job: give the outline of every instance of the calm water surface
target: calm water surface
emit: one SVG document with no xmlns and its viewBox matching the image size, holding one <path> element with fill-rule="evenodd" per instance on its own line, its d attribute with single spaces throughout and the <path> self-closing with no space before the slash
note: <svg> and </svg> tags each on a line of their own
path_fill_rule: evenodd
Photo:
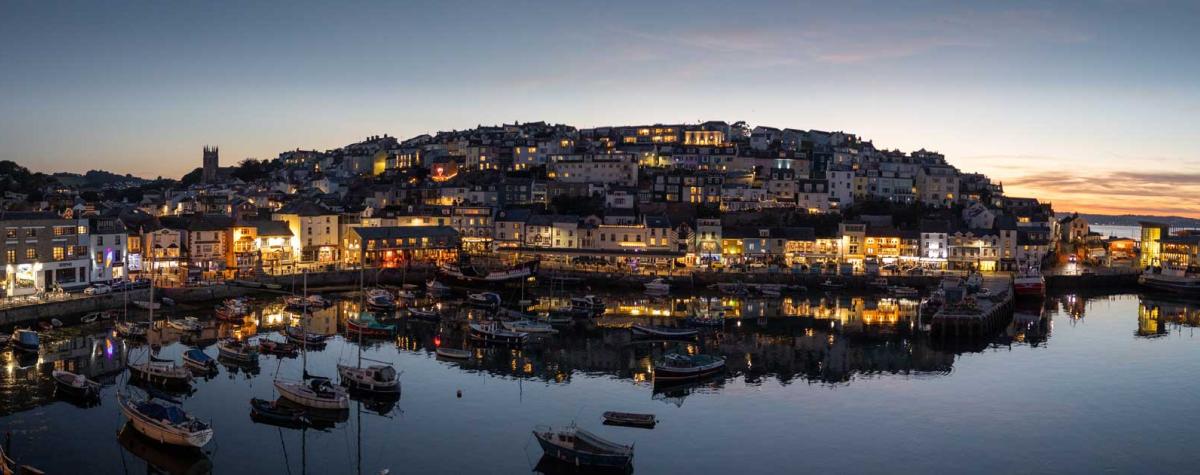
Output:
<svg viewBox="0 0 1200 475">
<path fill-rule="evenodd" d="M 395 404 L 352 404 L 348 418 L 322 430 L 285 429 L 250 422 L 249 398 L 273 398 L 272 378 L 299 376 L 300 360 L 262 356 L 256 369 L 222 366 L 217 376 L 196 382 L 183 407 L 214 424 L 215 440 L 199 454 L 166 450 L 127 431 L 113 396 L 125 384 L 124 361 L 145 359 L 146 347 L 106 336 L 107 323 L 58 330 L 39 360 L 24 361 L 5 352 L 0 380 L 0 429 L 10 433 L 9 451 L 19 460 L 53 473 L 376 473 L 387 467 L 394 473 L 529 473 L 542 456 L 529 431 L 536 425 L 577 423 L 615 441 L 636 444 L 636 473 L 920 472 L 1087 473 L 1101 472 L 1192 472 L 1199 460 L 1193 441 L 1200 432 L 1200 412 L 1193 410 L 1200 392 L 1200 304 L 1131 295 L 1090 298 L 1070 295 L 1048 299 L 1043 308 L 1023 309 L 1012 324 L 986 342 L 931 341 L 914 333 L 914 303 L 845 296 L 760 301 L 621 298 L 597 324 L 569 330 L 527 349 L 479 348 L 468 363 L 443 362 L 433 355 L 435 337 L 448 346 L 464 346 L 461 324 L 400 321 L 401 333 L 396 339 L 365 345 L 364 357 L 393 362 L 402 373 L 403 395 Z M 722 377 L 694 386 L 655 389 L 647 370 L 653 358 L 678 344 L 632 342 L 626 326 L 635 321 L 669 322 L 676 316 L 714 307 L 732 317 L 724 330 L 708 332 L 692 350 L 724 354 L 731 369 Z M 192 341 L 216 356 L 212 343 L 218 336 L 270 334 L 292 318 L 271 302 L 243 325 L 213 324 Z M 101 405 L 86 408 L 56 397 L 50 371 L 60 368 L 84 372 L 106 384 Z M 359 346 L 337 336 L 322 350 L 309 353 L 309 372 L 333 377 L 338 361 L 354 364 Z M 608 410 L 656 413 L 661 422 L 652 430 L 603 426 L 599 414 Z M 346 315 L 358 310 L 352 298 L 314 316 L 310 329 L 335 334 Z M 177 357 L 189 346 L 170 330 L 160 330 L 150 340 L 163 345 L 161 356 Z"/>
</svg>

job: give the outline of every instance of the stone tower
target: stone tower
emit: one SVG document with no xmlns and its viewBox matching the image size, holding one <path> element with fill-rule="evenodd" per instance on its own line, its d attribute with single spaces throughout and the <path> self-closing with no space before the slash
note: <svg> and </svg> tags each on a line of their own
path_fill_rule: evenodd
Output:
<svg viewBox="0 0 1200 475">
<path fill-rule="evenodd" d="M 215 183 L 217 180 L 217 173 L 219 166 L 219 159 L 218 148 L 216 147 L 205 146 L 203 150 L 203 158 L 202 181 L 206 183 Z"/>
</svg>

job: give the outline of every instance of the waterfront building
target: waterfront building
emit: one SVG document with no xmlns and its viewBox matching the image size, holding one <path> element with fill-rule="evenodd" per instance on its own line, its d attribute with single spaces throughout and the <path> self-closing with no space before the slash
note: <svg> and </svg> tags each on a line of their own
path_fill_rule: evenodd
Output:
<svg viewBox="0 0 1200 475">
<path fill-rule="evenodd" d="M 286 222 L 293 235 L 298 236 L 298 247 L 293 250 L 293 254 L 299 256 L 302 263 L 333 263 L 337 261 L 340 243 L 339 234 L 339 214 L 314 201 L 302 199 L 287 204 L 271 214 L 273 220 Z"/>
<path fill-rule="evenodd" d="M 4 243 L 2 257 L 4 289 L 7 296 L 21 296 L 50 291 L 60 288 L 69 290 L 87 286 L 89 282 L 90 254 L 89 227 L 86 219 L 66 219 L 52 213 L 40 212 L 8 212 L 0 213 L 0 225 L 4 233 Z"/>
<path fill-rule="evenodd" d="M 425 225 L 421 226 L 358 227 L 351 227 L 344 245 L 348 256 L 347 263 L 354 265 L 362 263 L 368 266 L 386 268 L 401 268 L 416 264 L 434 265 L 457 260 L 461 244 L 459 232 L 450 226 Z"/>
<path fill-rule="evenodd" d="M 89 220 L 89 232 L 88 242 L 91 261 L 91 273 L 89 281 L 94 282 L 108 282 L 116 279 L 128 277 L 128 273 L 125 268 L 125 257 L 127 253 L 128 233 L 122 221 L 115 217 L 93 217 Z"/>
<path fill-rule="evenodd" d="M 1141 267 L 1161 266 L 1161 240 L 1165 237 L 1169 236 L 1169 225 L 1162 223 L 1144 221 L 1140 223 L 1140 254 L 1139 263 Z"/>
</svg>

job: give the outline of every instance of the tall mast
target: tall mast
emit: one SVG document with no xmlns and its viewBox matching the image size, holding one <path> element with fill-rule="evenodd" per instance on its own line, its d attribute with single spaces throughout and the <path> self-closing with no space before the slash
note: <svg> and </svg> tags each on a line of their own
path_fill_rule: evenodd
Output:
<svg viewBox="0 0 1200 475">
<path fill-rule="evenodd" d="M 307 286 L 307 270 L 303 272 L 303 293 L 301 321 L 302 362 L 302 379 L 306 380 L 308 376 L 307 371 L 307 360 L 306 356 L 307 352 L 308 338 L 306 320 L 308 313 Z"/>
</svg>

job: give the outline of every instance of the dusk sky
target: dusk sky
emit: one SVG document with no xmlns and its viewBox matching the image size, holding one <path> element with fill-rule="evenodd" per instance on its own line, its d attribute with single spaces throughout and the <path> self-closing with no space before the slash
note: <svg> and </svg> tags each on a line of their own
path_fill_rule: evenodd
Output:
<svg viewBox="0 0 1200 475">
<path fill-rule="evenodd" d="M 981 171 L 1003 181 L 1009 195 L 1031 195 L 1053 201 L 1057 210 L 1200 215 L 1200 2 L 1089 1 L 1076 3 L 842 2 L 829 6 L 792 2 L 478 2 L 380 3 L 370 2 L 289 2 L 273 6 L 210 2 L 3 2 L 0 12 L 0 156 L 42 172 L 100 170 L 176 178 L 199 165 L 204 144 L 220 145 L 223 165 L 249 157 L 270 158 L 287 149 L 329 149 L 384 132 L 398 137 L 505 122 L 542 120 L 579 126 L 745 120 L 750 124 L 854 132 L 884 148 L 938 150 L 964 171 Z"/>
</svg>

